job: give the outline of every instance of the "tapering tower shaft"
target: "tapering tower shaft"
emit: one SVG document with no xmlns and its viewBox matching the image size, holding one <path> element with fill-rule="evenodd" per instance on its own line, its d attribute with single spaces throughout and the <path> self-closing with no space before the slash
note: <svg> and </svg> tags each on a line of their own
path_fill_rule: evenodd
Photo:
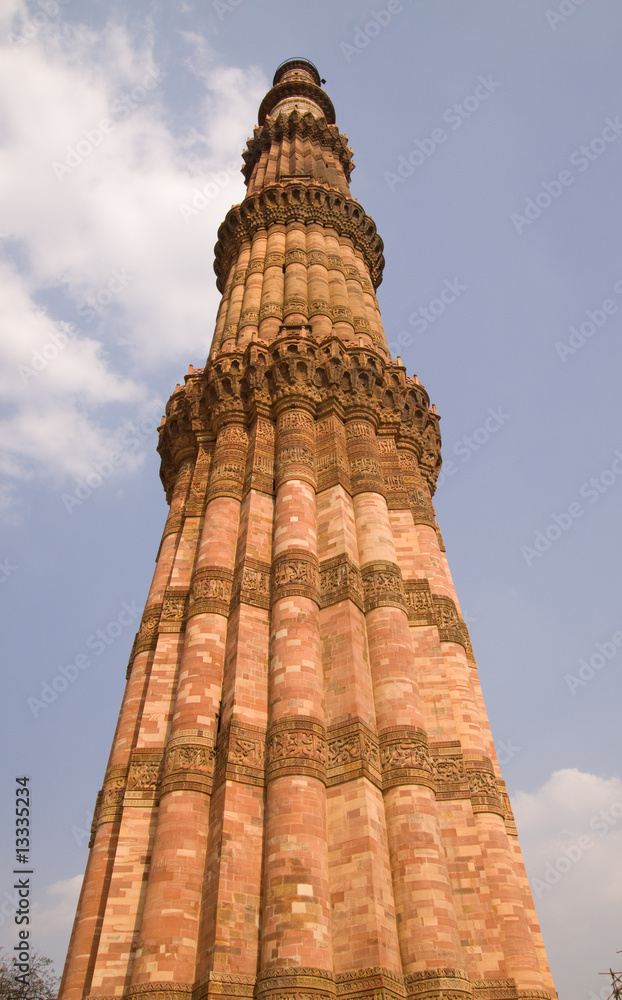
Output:
<svg viewBox="0 0 622 1000">
<path fill-rule="evenodd" d="M 218 233 L 215 268 L 222 297 L 209 358 L 172 393 L 160 430 L 162 477 L 170 505 L 153 581 L 130 661 L 126 693 L 93 827 L 93 843 L 61 990 L 62 1000 L 150 996 L 155 1000 L 219 997 L 302 1000 L 337 998 L 545 999 L 555 996 L 477 677 L 476 665 L 431 502 L 440 465 L 439 419 L 421 383 L 389 356 L 375 293 L 385 264 L 375 224 L 349 192 L 352 156 L 314 66 L 296 58 L 279 67 L 243 156 L 247 196 L 230 210 Z"/>
</svg>

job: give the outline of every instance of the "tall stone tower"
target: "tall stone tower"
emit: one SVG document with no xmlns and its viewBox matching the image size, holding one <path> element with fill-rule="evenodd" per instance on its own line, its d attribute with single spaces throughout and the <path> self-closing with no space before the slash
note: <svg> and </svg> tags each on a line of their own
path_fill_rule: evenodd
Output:
<svg viewBox="0 0 622 1000">
<path fill-rule="evenodd" d="M 490 1000 L 555 997 L 505 788 L 500 776 L 468 634 L 460 612 L 431 500 L 441 462 L 438 419 L 422 384 L 389 356 L 374 290 L 383 276 L 383 247 L 372 220 L 350 194 L 351 154 L 314 65 L 299 58 L 279 66 L 243 155 L 247 197 L 230 210 L 218 233 L 215 268 L 222 297 L 210 355 L 203 369 L 191 369 L 170 400 L 160 430 L 162 477 L 170 505 L 152 584 L 130 660 L 126 690 L 93 826 L 93 840 L 60 995 L 62 999 L 143 997 L 147 1000 L 203 1000 L 211 997 L 268 1000 Z"/>
</svg>

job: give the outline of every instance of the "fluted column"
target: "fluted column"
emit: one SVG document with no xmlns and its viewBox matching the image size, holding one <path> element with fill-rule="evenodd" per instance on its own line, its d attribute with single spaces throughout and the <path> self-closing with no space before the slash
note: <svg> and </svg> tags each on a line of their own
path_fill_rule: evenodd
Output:
<svg viewBox="0 0 622 1000">
<path fill-rule="evenodd" d="M 276 339 L 282 322 L 284 293 L 285 245 L 285 227 L 278 225 L 271 227 L 268 233 L 259 318 L 259 338 L 268 343 Z"/>
<path fill-rule="evenodd" d="M 196 976 L 201 997 L 204 990 L 212 990 L 222 997 L 235 995 L 240 976 L 255 977 L 258 965 L 264 813 L 264 753 L 267 721 L 269 636 L 269 607 L 273 520 L 272 470 L 274 443 L 273 425 L 265 415 L 259 415 L 251 432 L 250 487 L 242 500 L 225 659 L 225 666 L 205 880 L 203 923 Z"/>
<path fill-rule="evenodd" d="M 363 579 L 368 641 L 385 792 L 384 797 L 403 971 L 409 974 L 446 967 L 461 968 L 460 947 L 446 863 L 438 821 L 429 756 L 404 601 L 403 585 L 397 562 L 386 501 L 378 487 L 382 475 L 373 424 L 361 416 L 353 417 L 347 424 L 348 444 L 358 545 Z"/>
<path fill-rule="evenodd" d="M 313 416 L 304 402 L 290 399 L 277 409 L 276 486 L 271 623 L 271 653 L 269 683 L 269 723 L 267 743 L 267 784 L 264 866 L 264 901 L 259 996 L 270 995 L 279 981 L 275 970 L 294 977 L 297 965 L 316 970 L 317 977 L 332 970 L 326 820 L 325 760 L 326 752 L 323 705 L 323 679 L 320 647 Z"/>
<path fill-rule="evenodd" d="M 196 561 L 183 561 L 188 585 L 193 567 L 184 642 L 164 766 L 157 825 L 138 948 L 129 996 L 140 992 L 144 983 L 173 981 L 191 986 L 194 981 L 203 883 L 213 765 L 212 756 L 220 704 L 233 562 L 237 543 L 240 501 L 234 494 L 242 492 L 247 435 L 233 413 L 233 420 L 220 428 L 215 448 L 208 489 L 208 501 Z"/>
<path fill-rule="evenodd" d="M 318 548 L 322 589 L 320 620 L 325 681 L 326 718 L 328 729 L 328 826 L 334 967 L 336 974 L 348 975 L 373 966 L 399 975 L 401 968 L 381 781 L 373 691 L 368 657 L 359 558 L 353 505 L 349 490 L 345 429 L 339 415 L 331 412 L 317 423 L 318 481 Z"/>
</svg>

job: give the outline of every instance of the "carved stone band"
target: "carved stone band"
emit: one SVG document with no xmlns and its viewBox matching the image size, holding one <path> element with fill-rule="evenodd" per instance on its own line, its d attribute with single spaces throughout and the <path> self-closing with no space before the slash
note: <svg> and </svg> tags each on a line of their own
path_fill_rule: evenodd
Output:
<svg viewBox="0 0 622 1000">
<path fill-rule="evenodd" d="M 360 720 L 351 722 L 332 727 L 328 733 L 327 785 L 335 785 L 361 777 L 367 777 L 378 787 L 382 787 L 380 760 L 378 741 L 373 731 Z"/>
<path fill-rule="evenodd" d="M 317 721 L 309 718 L 291 717 L 274 722 L 269 728 L 266 743 L 267 775 L 268 780 L 287 775 L 305 774 L 326 781 L 327 746 L 324 726 Z"/>
<path fill-rule="evenodd" d="M 268 610 L 270 606 L 270 591 L 271 565 L 248 557 L 242 566 L 235 571 L 233 582 L 233 604 L 242 603 Z"/>
<path fill-rule="evenodd" d="M 146 608 L 143 615 L 139 629 L 137 634 L 133 651 L 134 656 L 139 653 L 155 649 L 157 643 L 158 627 L 161 611 L 161 606 Z"/>
<path fill-rule="evenodd" d="M 507 814 L 503 804 L 501 791 L 495 775 L 492 762 L 488 757 L 472 754 L 463 754 L 459 741 L 438 743 L 431 746 L 437 800 L 471 798 L 473 812 L 493 812 L 505 818 Z"/>
<path fill-rule="evenodd" d="M 364 599 L 366 612 L 385 606 L 405 608 L 406 604 L 404 589 L 401 573 L 397 564 L 385 561 L 375 561 L 366 564 L 362 569 Z"/>
<path fill-rule="evenodd" d="M 161 794 L 180 789 L 197 791 L 207 794 L 211 794 L 214 765 L 214 751 L 211 737 L 198 730 L 187 730 L 175 734 L 169 741 L 166 748 L 161 789 Z"/>
<path fill-rule="evenodd" d="M 272 570 L 272 601 L 293 596 L 303 596 L 319 604 L 319 571 L 317 559 L 307 551 L 303 549 L 292 549 L 287 552 L 275 558 Z"/>
<path fill-rule="evenodd" d="M 206 567 L 195 572 L 191 585 L 189 598 L 188 617 L 202 613 L 213 613 L 228 616 L 232 590 L 233 572 L 222 567 Z"/>
<path fill-rule="evenodd" d="M 425 732 L 417 727 L 395 727 L 380 734 L 380 755 L 383 789 L 387 789 L 404 784 L 412 784 L 423 785 L 432 789 L 435 787 L 432 761 Z"/>
<path fill-rule="evenodd" d="M 265 730 L 258 727 L 244 725 L 234 720 L 226 725 L 219 735 L 216 753 L 216 763 L 214 779 L 216 785 L 226 779 L 262 787 L 265 779 Z"/>
<path fill-rule="evenodd" d="M 136 749 L 132 751 L 124 798 L 124 806 L 144 806 L 155 801 L 161 773 L 163 760 L 163 750 L 159 748 L 154 750 L 142 749 Z"/>
<path fill-rule="evenodd" d="M 427 579 L 404 580 L 406 602 L 409 624 L 420 626 L 436 625 L 436 619 L 430 585 Z"/>
<path fill-rule="evenodd" d="M 416 1000 L 435 1000 L 439 997 L 451 997 L 451 1000 L 472 1000 L 473 994 L 472 987 L 468 977 L 462 970 L 444 968 L 416 972 L 405 976 L 405 982 L 408 998 L 416 998 Z"/>
<path fill-rule="evenodd" d="M 330 559 L 322 561 L 320 565 L 320 606 L 323 608 L 347 599 L 352 600 L 360 609 L 364 611 L 363 587 L 360 569 L 344 553 Z"/>
<path fill-rule="evenodd" d="M 337 996 L 343 1000 L 388 1000 L 404 1000 L 406 993 L 403 977 L 392 973 L 388 969 L 381 967 L 372 967 L 336 975 L 336 984 Z"/>
<path fill-rule="evenodd" d="M 441 595 L 434 595 L 433 598 L 436 620 L 438 627 L 440 640 L 443 642 L 454 642 L 464 646 L 465 642 L 460 618 L 454 601 L 449 597 Z"/>
<path fill-rule="evenodd" d="M 354 200 L 318 186 L 290 184 L 269 186 L 258 194 L 246 197 L 242 206 L 238 205 L 232 207 L 219 228 L 215 254 L 214 268 L 217 275 L 217 288 L 223 293 L 229 271 L 243 242 L 251 239 L 256 231 L 269 229 L 270 225 L 294 222 L 315 223 L 335 229 L 339 234 L 350 238 L 365 260 L 375 287 L 381 283 L 384 262 L 382 241 L 378 235 L 373 221 Z"/>
<path fill-rule="evenodd" d="M 192 986 L 187 984 L 162 981 L 164 982 L 152 982 L 130 986 L 127 990 L 124 996 L 127 1000 L 131 1000 L 135 997 L 145 998 L 145 1000 L 190 1000 L 192 993 Z"/>
<path fill-rule="evenodd" d="M 334 975 L 328 971 L 315 968 L 291 967 L 260 972 L 257 978 L 256 995 L 259 1000 L 334 1000 L 336 992 Z"/>
<path fill-rule="evenodd" d="M 184 622 L 184 615 L 188 593 L 187 588 L 168 588 L 165 594 L 160 618 L 159 629 L 159 633 L 174 633 L 182 630 Z"/>
<path fill-rule="evenodd" d="M 210 972 L 197 983 L 193 991 L 193 1000 L 211 1000 L 217 996 L 220 1000 L 227 1000 L 235 998 L 243 998 L 243 1000 L 253 1000 L 255 987 L 256 977 L 247 975 L 218 972 Z"/>
</svg>

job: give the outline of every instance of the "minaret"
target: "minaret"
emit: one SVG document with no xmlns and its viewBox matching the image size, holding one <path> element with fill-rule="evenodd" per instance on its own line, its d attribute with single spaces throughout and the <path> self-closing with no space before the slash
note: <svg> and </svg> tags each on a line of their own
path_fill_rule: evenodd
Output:
<svg viewBox="0 0 622 1000">
<path fill-rule="evenodd" d="M 375 294 L 385 261 L 374 223 L 349 192 L 352 155 L 314 65 L 295 58 L 279 66 L 243 155 L 247 194 L 227 215 L 218 233 L 214 264 L 222 297 L 209 358 L 173 392 L 160 428 L 161 475 L 170 506 L 150 590 L 128 668 L 126 691 L 93 824 L 93 839 L 60 994 L 61 1000 L 144 997 L 148 1000 L 203 1000 L 211 997 L 268 1000 L 490 1000 L 555 997 L 505 786 L 499 771 L 468 633 L 460 611 L 431 501 L 441 463 L 438 418 L 421 383 L 390 358 Z"/>
</svg>

